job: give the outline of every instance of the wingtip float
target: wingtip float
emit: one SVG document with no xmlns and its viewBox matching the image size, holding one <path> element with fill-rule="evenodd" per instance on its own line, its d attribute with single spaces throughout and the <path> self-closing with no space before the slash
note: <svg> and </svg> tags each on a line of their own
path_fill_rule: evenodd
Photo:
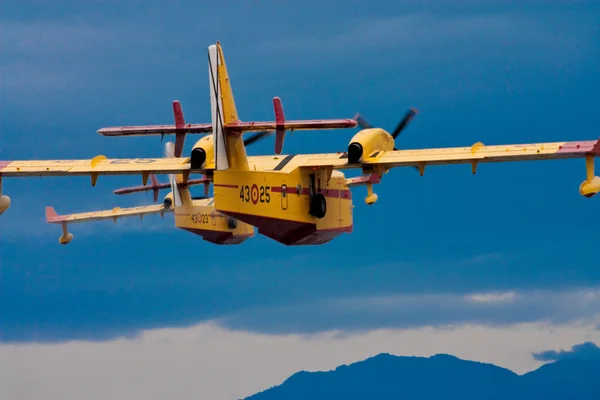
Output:
<svg viewBox="0 0 600 400">
<path fill-rule="evenodd" d="M 379 200 L 373 189 L 390 169 L 398 167 L 416 168 L 423 176 L 427 167 L 438 165 L 469 164 L 474 174 L 481 163 L 572 158 L 585 158 L 586 178 L 579 187 L 579 193 L 587 199 L 600 192 L 600 178 L 594 173 L 594 157 L 600 154 L 600 140 L 484 146 L 482 141 L 466 147 L 397 150 L 398 138 L 418 112 L 413 106 L 405 113 L 391 133 L 372 125 L 360 114 L 353 119 L 319 120 L 286 120 L 281 101 L 278 97 L 273 98 L 274 121 L 258 122 L 244 122 L 239 119 L 221 45 L 209 46 L 209 68 L 211 111 L 211 124 L 186 124 L 180 101 L 173 101 L 174 124 L 101 128 L 97 133 L 107 136 L 158 135 L 175 134 L 175 142 L 164 158 L 146 159 L 108 159 L 101 155 L 91 160 L 0 161 L 0 214 L 10 207 L 10 198 L 2 194 L 1 177 L 89 175 L 94 183 L 100 175 L 142 175 L 143 186 L 116 189 L 115 194 L 123 194 L 152 191 L 156 203 L 159 190 L 170 189 L 162 204 L 65 215 L 59 215 L 51 208 L 45 209 L 48 222 L 62 225 L 63 233 L 58 242 L 65 245 L 74 238 L 67 228 L 70 223 L 135 216 L 174 213 L 176 227 L 200 235 L 203 239 L 216 244 L 239 244 L 254 235 L 254 230 L 285 245 L 325 244 L 343 233 L 353 232 L 353 206 L 351 188 L 365 185 L 368 193 L 364 201 L 370 206 Z M 348 141 L 347 151 L 321 154 L 296 154 L 281 155 L 286 131 L 298 130 L 351 128 L 357 126 L 361 129 Z M 246 146 L 275 133 L 274 155 L 246 156 Z M 212 133 L 201 138 L 195 143 L 188 157 L 182 157 L 185 135 L 196 133 Z M 189 189 L 193 184 L 205 184 L 205 196 L 193 197 Z M 362 175 L 347 179 L 342 170 L 359 169 Z M 159 183 L 155 175 L 169 174 L 169 183 Z M 189 179 L 190 172 L 204 174 L 203 179 Z M 208 186 L 212 183 L 213 196 L 208 198 Z M 245 132 L 254 132 L 253 136 L 242 139 Z M 146 186 L 149 177 L 152 183 Z"/>
<path fill-rule="evenodd" d="M 1 215 L 10 208 L 11 201 L 10 197 L 2 194 L 2 174 L 0 173 L 0 215 Z M 0 160 L 0 170 L 9 163 L 6 162 L 1 162 Z"/>
</svg>

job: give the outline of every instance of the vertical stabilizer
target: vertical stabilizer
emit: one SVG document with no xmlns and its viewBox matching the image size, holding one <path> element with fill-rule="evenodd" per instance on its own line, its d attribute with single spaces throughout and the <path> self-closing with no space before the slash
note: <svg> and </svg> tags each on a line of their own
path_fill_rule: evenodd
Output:
<svg viewBox="0 0 600 400">
<path fill-rule="evenodd" d="M 209 86 L 211 102 L 211 113 L 215 151 L 215 164 L 216 170 L 238 169 L 247 170 L 248 166 L 246 154 L 242 138 L 240 133 L 231 133 L 226 131 L 225 127 L 238 121 L 238 117 L 226 66 L 221 46 L 218 42 L 216 45 L 212 45 L 208 47 L 209 75 Z"/>
</svg>

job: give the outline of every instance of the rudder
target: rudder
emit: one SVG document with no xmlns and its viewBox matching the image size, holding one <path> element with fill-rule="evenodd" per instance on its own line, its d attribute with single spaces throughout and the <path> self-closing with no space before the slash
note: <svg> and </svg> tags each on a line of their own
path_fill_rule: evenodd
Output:
<svg viewBox="0 0 600 400">
<path fill-rule="evenodd" d="M 209 86 L 211 101 L 211 114 L 213 130 L 213 135 L 215 147 L 215 166 L 216 170 L 226 170 L 230 168 L 235 169 L 248 170 L 247 158 L 242 138 L 241 133 L 231 133 L 226 131 L 226 126 L 234 123 L 239 120 L 223 54 L 220 44 L 217 41 L 217 44 L 209 46 L 208 50 L 209 72 Z"/>
</svg>

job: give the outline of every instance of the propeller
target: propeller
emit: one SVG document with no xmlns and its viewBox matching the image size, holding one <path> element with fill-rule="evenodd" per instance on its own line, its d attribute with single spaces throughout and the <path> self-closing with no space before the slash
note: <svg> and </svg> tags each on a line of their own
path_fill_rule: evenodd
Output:
<svg viewBox="0 0 600 400">
<path fill-rule="evenodd" d="M 173 143 L 169 141 L 165 143 L 164 148 L 164 156 L 168 158 L 172 158 L 175 157 L 175 147 Z"/>
<path fill-rule="evenodd" d="M 181 206 L 182 202 L 177 185 L 176 176 L 173 174 L 169 174 L 169 183 L 171 184 L 171 188 L 173 197 L 174 205 L 177 206 Z M 175 157 L 175 145 L 171 142 L 165 142 L 164 153 L 165 157 L 170 158 Z"/>
<path fill-rule="evenodd" d="M 245 146 L 246 146 L 264 138 L 274 133 L 276 134 L 275 147 L 275 154 L 281 154 L 283 146 L 284 139 L 286 131 L 285 127 L 285 117 L 280 97 L 273 97 L 273 103 L 274 111 L 276 122 L 276 129 L 273 131 L 261 131 L 256 133 L 250 137 L 243 141 Z"/>
<path fill-rule="evenodd" d="M 406 127 L 411 120 L 415 117 L 418 112 L 417 108 L 411 107 L 405 114 L 392 132 L 391 135 L 395 140 L 402 132 Z M 375 127 L 369 123 L 362 115 L 357 114 L 354 118 L 359 126 L 363 129 L 370 129 Z M 395 147 L 394 150 L 398 150 Z"/>
<path fill-rule="evenodd" d="M 260 131 L 262 132 L 257 132 L 252 135 L 246 139 L 244 141 L 244 145 L 247 146 L 265 138 L 270 135 L 271 135 L 276 132 L 274 131 Z"/>
</svg>

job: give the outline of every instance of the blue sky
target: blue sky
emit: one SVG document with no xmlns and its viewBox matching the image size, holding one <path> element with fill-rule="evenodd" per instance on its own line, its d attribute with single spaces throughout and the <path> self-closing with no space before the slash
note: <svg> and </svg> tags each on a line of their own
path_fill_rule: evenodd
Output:
<svg viewBox="0 0 600 400">
<path fill-rule="evenodd" d="M 0 159 L 159 156 L 163 145 L 155 138 L 105 139 L 94 132 L 102 126 L 172 123 L 171 100 L 180 99 L 188 122 L 209 122 L 206 48 L 219 39 L 223 45 L 240 117 L 249 120 L 272 119 L 271 97 L 280 95 L 288 119 L 350 117 L 360 111 L 374 124 L 391 130 L 408 107 L 416 106 L 421 112 L 396 143 L 401 148 L 461 146 L 480 141 L 489 144 L 598 139 L 600 36 L 600 8 L 593 2 L 455 2 L 450 6 L 443 2 L 299 2 L 282 7 L 276 2 L 130 2 L 95 1 L 29 2 L 5 1 L 2 16 Z M 135 178 L 101 178 L 94 189 L 86 178 L 6 179 L 2 189 L 12 197 L 12 207 L 0 219 L 0 342 L 59 342 L 71 339 L 103 340 L 136 334 L 144 329 L 184 326 L 217 319 L 227 328 L 272 333 L 314 332 L 339 328 L 345 331 L 474 321 L 490 324 L 593 317 L 594 307 L 566 307 L 573 292 L 598 288 L 600 280 L 596 248 L 600 218 L 598 200 L 579 197 L 578 187 L 585 174 L 583 161 L 563 161 L 484 165 L 474 177 L 467 166 L 429 168 L 421 179 L 412 169 L 391 171 L 377 189 L 380 201 L 370 208 L 363 203 L 364 190 L 355 190 L 355 231 L 323 246 L 287 248 L 261 236 L 227 249 L 206 243 L 188 233 L 173 229 L 171 216 L 71 227 L 76 239 L 67 247 L 58 246 L 59 229 L 43 222 L 44 205 L 53 205 L 61 213 L 150 203 L 151 195 L 115 197 L 111 190 L 138 182 Z M 285 140 L 285 153 L 342 151 L 355 131 L 297 133 Z M 460 296 L 475 292 L 526 292 L 517 305 L 472 309 Z M 402 299 L 411 307 L 391 310 L 372 299 Z M 273 137 L 249 149 L 252 154 L 272 153 Z M 440 307 L 447 299 L 455 299 L 457 313 Z"/>
</svg>

